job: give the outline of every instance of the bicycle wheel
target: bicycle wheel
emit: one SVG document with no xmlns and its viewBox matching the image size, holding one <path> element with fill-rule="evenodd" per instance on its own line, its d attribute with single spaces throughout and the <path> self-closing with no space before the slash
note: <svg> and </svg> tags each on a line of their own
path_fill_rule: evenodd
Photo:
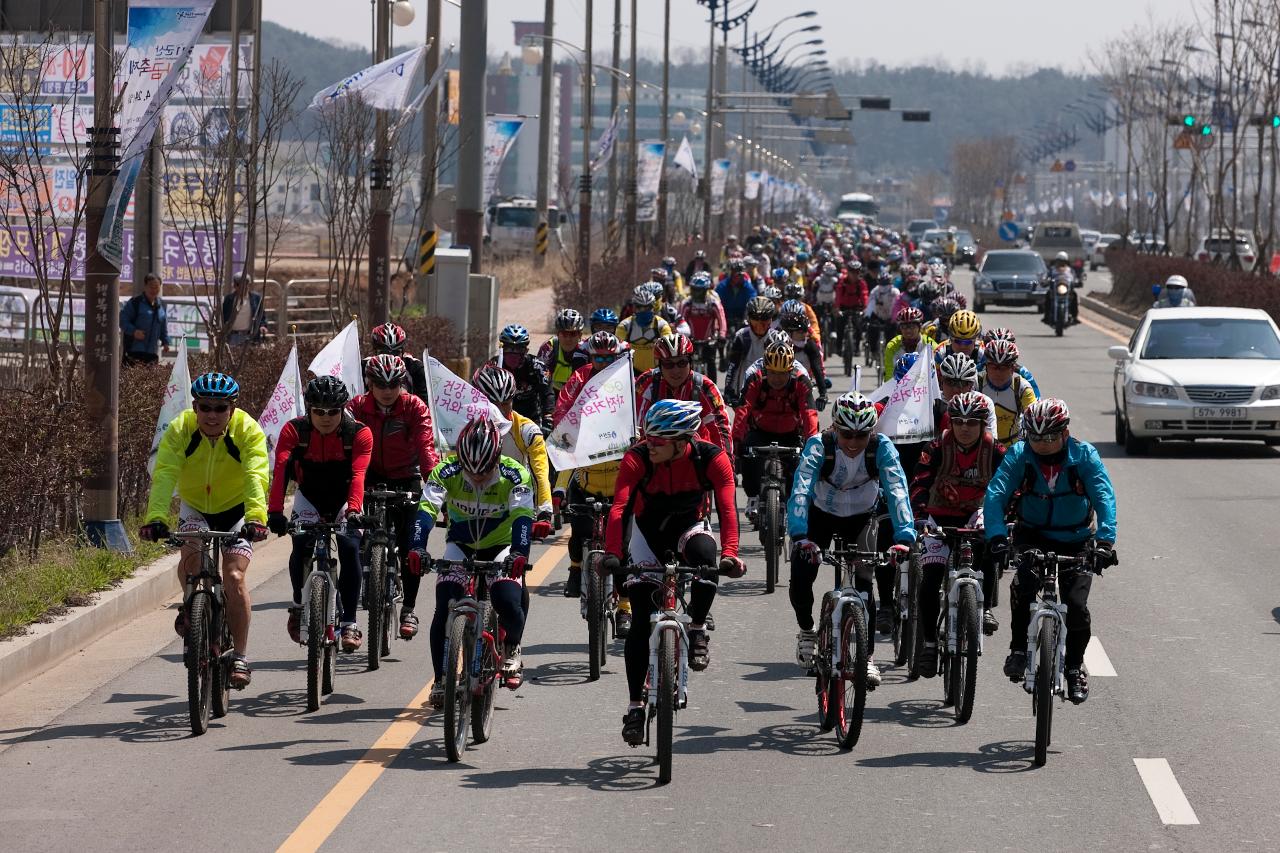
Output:
<svg viewBox="0 0 1280 853">
<path fill-rule="evenodd" d="M 846 320 L 846 329 L 842 344 L 842 353 L 844 376 L 849 377 L 853 375 L 854 337 L 852 328 L 853 324 L 853 319 Z"/>
<path fill-rule="evenodd" d="M 204 591 L 195 591 L 188 604 L 187 649 L 187 669 L 189 716 L 192 733 L 198 736 L 207 732 L 210 716 L 213 681 L 213 667 L 218 664 L 212 653 L 210 617 L 210 595 Z"/>
<path fill-rule="evenodd" d="M 598 552 L 592 551 L 588 555 L 583 571 L 586 582 L 586 617 L 588 632 L 589 681 L 599 680 L 604 661 L 606 644 L 606 629 L 604 599 L 604 582 L 598 570 Z"/>
<path fill-rule="evenodd" d="M 904 645 L 907 651 L 908 677 L 914 679 L 919 677 L 918 660 L 923 644 L 923 634 L 920 630 L 919 592 L 922 582 L 923 572 L 918 553 L 913 551 L 909 559 L 908 572 L 908 617 L 904 635 Z"/>
<path fill-rule="evenodd" d="M 472 700 L 470 686 L 469 657 L 474 645 L 473 622 L 464 614 L 458 614 L 452 617 L 448 633 L 445 658 L 444 713 L 444 727 L 446 751 L 450 762 L 459 762 L 466 747 L 466 738 Z"/>
<path fill-rule="evenodd" d="M 962 724 L 968 722 L 972 715 L 976 688 L 977 671 L 981 626 L 981 617 L 977 604 L 976 592 L 971 584 L 961 586 L 957 610 L 956 641 L 957 652 L 952 661 L 952 694 L 954 699 L 957 722 Z"/>
<path fill-rule="evenodd" d="M 307 605 L 308 630 L 307 637 L 307 680 L 306 711 L 311 712 L 318 710 L 320 704 L 322 671 L 324 654 L 324 591 L 321 583 L 311 583 Z"/>
<path fill-rule="evenodd" d="M 1049 618 L 1043 618 L 1040 625 L 1038 661 L 1035 684 L 1035 713 L 1036 719 L 1035 766 L 1044 766 L 1047 760 L 1047 751 L 1050 744 L 1054 693 L 1054 684 L 1057 674 L 1057 622 Z"/>
<path fill-rule="evenodd" d="M 230 660 L 229 653 L 233 648 L 224 608 L 220 606 L 213 609 L 212 636 L 218 638 L 213 651 L 214 664 L 212 668 L 213 681 L 212 688 L 212 702 L 211 717 L 220 718 L 229 713 L 230 691 Z"/>
<path fill-rule="evenodd" d="M 335 687 L 336 663 L 338 648 L 337 641 L 329 642 L 327 636 L 322 661 L 322 670 L 321 691 L 322 695 L 328 695 L 334 692 Z"/>
<path fill-rule="evenodd" d="M 815 656 L 815 688 L 818 710 L 818 723 L 820 731 L 827 732 L 835 726 L 835 713 L 838 702 L 831 688 L 833 677 L 833 669 L 830 656 L 832 647 L 830 621 L 830 613 L 823 613 L 824 621 L 818 632 L 818 638 Z"/>
<path fill-rule="evenodd" d="M 658 743 L 659 781 L 664 784 L 670 782 L 672 775 L 672 743 L 674 723 L 676 691 L 676 632 L 672 629 L 667 629 L 660 632 L 659 649 L 659 667 L 657 691 Z"/>
<path fill-rule="evenodd" d="M 903 573 L 899 567 L 895 566 L 895 575 L 893 595 L 892 627 L 891 635 L 894 651 L 894 662 L 897 667 L 905 664 L 910 656 L 908 639 L 910 631 L 909 626 L 909 616 L 905 616 L 903 611 L 909 609 L 909 601 L 907 597 L 907 590 L 902 588 L 905 582 Z"/>
<path fill-rule="evenodd" d="M 777 544 L 780 524 L 779 494 L 777 488 L 767 488 L 761 500 L 761 543 L 765 551 L 766 569 L 766 593 L 774 593 L 777 584 L 779 555 Z"/>
<path fill-rule="evenodd" d="M 368 671 L 379 670 L 382 653 L 383 635 L 390 622 L 386 597 L 386 546 L 379 544 L 371 548 L 366 588 L 368 620 L 367 630 L 368 644 Z"/>
<path fill-rule="evenodd" d="M 834 708 L 836 736 L 841 749 L 850 749 L 857 744 L 861 732 L 865 707 L 869 641 L 863 608 L 847 604 L 840 623 L 842 659 L 838 673 L 833 674 L 832 683 L 833 696 L 838 694 L 838 706 Z"/>
<path fill-rule="evenodd" d="M 486 742 L 491 736 L 493 721 L 493 714 L 498 686 L 498 669 L 494 646 L 485 642 L 477 681 L 481 686 L 481 695 L 471 704 L 471 720 L 473 741 L 478 744 Z M 498 628 L 496 612 L 488 602 L 482 602 L 480 618 L 476 622 L 485 626 L 485 630 L 493 639 L 493 643 L 497 644 Z"/>
</svg>

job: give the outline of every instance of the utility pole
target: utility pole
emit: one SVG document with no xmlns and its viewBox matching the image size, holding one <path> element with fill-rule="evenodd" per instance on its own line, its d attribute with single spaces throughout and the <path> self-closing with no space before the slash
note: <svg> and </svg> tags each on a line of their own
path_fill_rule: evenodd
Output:
<svg viewBox="0 0 1280 853">
<path fill-rule="evenodd" d="M 638 154 L 637 141 L 637 14 L 638 0 L 631 0 L 629 80 L 629 128 L 627 178 L 625 200 L 626 210 L 625 261 L 629 268 L 632 282 L 636 279 L 637 239 L 637 158 Z"/>
<path fill-rule="evenodd" d="M 458 164 L 456 243 L 471 248 L 471 272 L 479 274 L 482 270 L 484 199 L 484 160 L 483 156 L 486 107 L 487 0 L 466 0 L 461 9 L 460 67 L 460 147 Z"/>
<path fill-rule="evenodd" d="M 84 517 L 88 539 L 97 546 L 125 552 L 132 550 L 118 515 L 119 445 L 118 413 L 120 356 L 118 271 L 97 250 L 98 238 L 117 167 L 119 129 L 112 126 L 113 0 L 94 0 L 94 125 L 90 130 L 91 160 L 89 190 L 86 215 L 86 245 L 89 249 L 85 279 L 85 332 L 84 361 L 86 416 L 89 425 L 96 435 L 85 461 L 89 473 L 84 480 Z"/>
<path fill-rule="evenodd" d="M 704 132 L 704 153 L 702 173 L 699 180 L 703 203 L 703 240 L 709 242 L 711 238 L 711 203 L 710 176 L 714 154 L 712 138 L 715 112 L 716 48 L 715 42 L 716 16 L 715 12 L 717 0 L 709 0 L 708 7 L 710 12 L 709 45 L 707 56 L 709 71 L 706 100 Z"/>
<path fill-rule="evenodd" d="M 132 290 L 134 294 L 142 294 L 146 275 L 158 269 L 161 261 L 160 228 L 161 185 L 163 174 L 160 152 L 160 147 L 163 143 L 163 131 L 158 126 L 151 142 L 142 156 L 142 163 L 135 186 L 135 203 Z"/>
<path fill-rule="evenodd" d="M 664 0 L 663 62 L 660 131 L 660 135 L 664 144 L 664 162 L 661 170 L 657 216 L 657 232 L 655 244 L 665 256 L 668 247 L 667 228 L 668 206 L 667 194 L 668 190 L 668 174 L 667 163 L 670 159 L 667 155 L 670 147 L 669 130 L 669 82 L 670 54 L 670 0 Z"/>
<path fill-rule="evenodd" d="M 245 259 L 246 269 L 252 276 L 256 269 L 258 219 L 265 206 L 265 199 L 261 196 L 266 189 L 260 186 L 259 142 L 260 134 L 259 124 L 261 104 L 261 42 L 262 0 L 252 0 L 253 38 L 251 67 L 252 81 L 249 120 L 248 180 L 249 194 L 247 201 L 247 229 L 245 247 Z M 233 103 L 232 111 L 238 106 Z"/>
<path fill-rule="evenodd" d="M 366 320 L 369 329 L 387 322 L 389 313 L 390 198 L 390 160 L 388 128 L 384 110 L 377 110 L 375 118 L 375 142 L 373 158 L 370 168 L 370 204 L 368 264 L 368 309 Z M 374 65 L 387 60 L 389 53 L 390 7 L 389 0 L 375 0 Z"/>
<path fill-rule="evenodd" d="M 618 195 L 618 142 L 615 134 L 614 149 L 608 163 L 607 190 L 607 198 L 606 245 L 610 254 L 616 250 Z M 614 17 L 611 68 L 619 68 L 621 64 L 622 0 L 614 0 Z M 610 72 L 610 121 L 616 113 L 619 105 L 619 79 L 616 73 Z M 590 74 L 592 59 L 588 57 L 587 61 Z"/>
<path fill-rule="evenodd" d="M 240 154 L 237 107 L 239 94 L 240 22 L 240 0 L 231 0 L 231 42 L 227 141 L 227 161 L 224 173 L 224 203 L 222 261 L 222 294 L 232 293 L 235 273 L 233 253 L 237 202 L 236 191 Z"/>
<path fill-rule="evenodd" d="M 584 59 L 581 67 L 583 89 L 581 98 L 583 139 L 582 144 L 582 172 L 580 180 L 578 235 L 579 239 L 579 256 L 578 261 L 579 275 L 584 292 L 590 292 L 591 269 L 590 242 L 592 200 L 591 195 L 591 138 L 593 105 L 592 56 L 593 0 L 585 0 L 585 17 Z"/>
<path fill-rule="evenodd" d="M 437 240 L 436 224 L 431 209 L 431 203 L 437 191 L 437 168 L 438 124 L 441 101 L 441 86 L 437 86 L 427 97 L 422 109 L 421 204 L 417 275 L 419 292 L 425 290 L 428 277 L 434 270 L 434 252 Z M 424 82 L 430 81 L 439 67 L 442 30 L 442 0 L 427 0 L 427 39 L 428 47 L 425 58 Z"/>
<path fill-rule="evenodd" d="M 535 268 L 545 268 L 549 229 L 548 214 L 550 145 L 551 127 L 554 118 L 552 114 L 552 89 L 554 73 L 553 59 L 554 11 L 554 0 L 545 0 L 543 52 L 541 67 L 541 90 L 536 200 L 538 223 L 535 250 Z"/>
</svg>

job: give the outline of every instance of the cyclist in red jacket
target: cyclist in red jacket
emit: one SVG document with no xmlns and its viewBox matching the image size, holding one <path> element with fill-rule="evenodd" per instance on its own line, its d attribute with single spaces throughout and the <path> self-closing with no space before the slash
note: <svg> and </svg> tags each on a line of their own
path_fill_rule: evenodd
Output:
<svg viewBox="0 0 1280 853">
<path fill-rule="evenodd" d="M 643 423 L 648 410 L 656 401 L 664 399 L 692 400 L 701 404 L 702 422 L 698 432 L 698 439 L 717 445 L 732 457 L 732 440 L 727 410 L 718 388 L 710 378 L 691 369 L 694 346 L 685 335 L 677 333 L 660 338 L 655 345 L 655 356 L 659 367 L 640 375 L 636 381 L 637 422 Z"/>
</svg>

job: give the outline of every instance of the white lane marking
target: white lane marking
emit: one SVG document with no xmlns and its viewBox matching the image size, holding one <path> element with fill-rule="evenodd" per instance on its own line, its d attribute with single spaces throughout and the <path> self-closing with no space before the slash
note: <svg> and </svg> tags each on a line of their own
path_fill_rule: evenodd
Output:
<svg viewBox="0 0 1280 853">
<path fill-rule="evenodd" d="M 1089 675 L 1100 677 L 1116 677 L 1117 673 L 1097 636 L 1091 636 L 1090 640 L 1084 655 L 1084 661 Z"/>
<path fill-rule="evenodd" d="M 1196 825 L 1200 823 L 1176 779 L 1167 760 L 1162 758 L 1147 759 L 1135 758 L 1134 763 L 1163 824 L 1168 825 Z"/>
</svg>

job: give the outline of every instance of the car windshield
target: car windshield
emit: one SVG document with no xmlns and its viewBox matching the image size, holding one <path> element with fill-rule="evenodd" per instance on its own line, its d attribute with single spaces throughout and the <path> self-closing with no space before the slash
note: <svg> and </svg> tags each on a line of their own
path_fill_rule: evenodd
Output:
<svg viewBox="0 0 1280 853">
<path fill-rule="evenodd" d="M 1045 271 L 1043 262 L 1038 256 L 1027 253 L 1007 253 L 991 252 L 986 255 L 982 268 L 983 273 L 1013 273 L 1034 275 L 1041 274 Z"/>
<path fill-rule="evenodd" d="M 538 219 L 536 208 L 528 207 L 499 207 L 497 210 L 495 224 L 499 226 L 532 228 L 536 226 Z"/>
<path fill-rule="evenodd" d="M 1231 244 L 1229 239 L 1223 238 L 1211 238 L 1205 240 L 1205 250 L 1211 252 L 1217 252 L 1230 251 Z M 1250 245 L 1248 240 L 1244 238 L 1236 238 L 1235 245 L 1238 251 L 1248 251 Z"/>
<path fill-rule="evenodd" d="M 948 236 L 946 230 L 932 229 L 924 232 L 924 233 L 921 239 L 922 242 L 941 242 Z"/>
<path fill-rule="evenodd" d="M 975 245 L 975 240 L 969 232 L 965 231 L 958 231 L 956 236 L 958 245 L 962 247 Z"/>
<path fill-rule="evenodd" d="M 1259 319 L 1188 318 L 1180 319 L 1155 320 L 1151 324 L 1141 355 L 1142 359 L 1253 359 L 1280 360 L 1280 341 L 1270 323 Z"/>
</svg>

